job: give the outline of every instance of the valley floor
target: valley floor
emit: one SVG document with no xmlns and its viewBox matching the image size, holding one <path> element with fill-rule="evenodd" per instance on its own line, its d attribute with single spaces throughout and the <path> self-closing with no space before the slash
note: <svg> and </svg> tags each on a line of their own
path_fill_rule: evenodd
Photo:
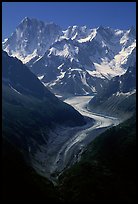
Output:
<svg viewBox="0 0 138 204">
<path fill-rule="evenodd" d="M 88 110 L 87 107 L 88 102 L 91 100 L 92 96 L 79 96 L 75 97 L 71 97 L 63 101 L 71 105 L 84 116 L 85 116 L 87 121 L 88 121 L 87 124 L 81 127 L 75 127 L 71 128 L 63 127 L 57 127 L 54 132 L 51 132 L 50 135 L 48 143 L 45 147 L 45 145 L 41 146 L 39 151 L 35 154 L 35 158 L 33 160 L 33 165 L 39 174 L 40 174 L 48 178 L 54 183 L 56 183 L 58 176 L 62 173 L 65 168 L 68 168 L 73 164 L 80 159 L 80 156 L 83 151 L 88 144 L 98 136 L 98 135 L 106 130 L 111 127 L 117 125 L 121 122 L 118 118 L 106 116 L 106 115 L 95 114 L 95 113 Z"/>
</svg>

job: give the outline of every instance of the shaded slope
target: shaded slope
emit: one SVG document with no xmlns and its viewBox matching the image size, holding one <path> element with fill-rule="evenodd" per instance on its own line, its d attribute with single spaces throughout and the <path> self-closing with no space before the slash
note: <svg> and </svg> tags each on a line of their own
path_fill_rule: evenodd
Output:
<svg viewBox="0 0 138 204">
<path fill-rule="evenodd" d="M 59 201 L 57 192 L 51 182 L 44 178 L 36 174 L 34 170 L 26 164 L 22 155 L 15 147 L 5 140 L 3 140 L 2 151 L 3 149 L 2 160 L 2 176 L 3 174 L 2 181 L 2 199 L 4 203 L 8 201 L 9 202 L 19 203 L 31 201 L 32 202 L 39 202 L 43 201 L 48 202 L 57 202 Z"/>
<path fill-rule="evenodd" d="M 79 113 L 72 107 L 65 103 L 61 101 L 57 98 L 49 91 L 43 85 L 28 68 L 15 58 L 10 57 L 3 51 L 2 84 L 2 128 L 3 136 L 13 143 L 17 145 L 17 147 L 26 150 L 29 155 L 30 150 L 32 155 L 35 153 L 41 144 L 46 144 L 49 137 L 49 131 L 53 129 L 58 125 L 65 126 L 80 126 L 85 124 L 85 121 L 82 115 Z"/>
<path fill-rule="evenodd" d="M 115 127 L 108 130 L 97 138 L 89 145 L 84 153 L 83 153 L 81 161 L 69 170 L 64 173 L 63 174 L 60 179 L 60 189 L 62 197 L 68 202 L 98 202 L 112 203 L 121 202 L 125 203 L 129 202 L 131 203 L 136 201 L 136 119 L 134 115 L 132 118 L 121 124 Z"/>
</svg>

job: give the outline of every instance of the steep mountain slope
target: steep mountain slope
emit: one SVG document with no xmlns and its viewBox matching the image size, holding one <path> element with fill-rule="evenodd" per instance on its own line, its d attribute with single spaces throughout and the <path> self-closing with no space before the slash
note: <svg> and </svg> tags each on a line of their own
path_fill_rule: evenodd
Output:
<svg viewBox="0 0 138 204">
<path fill-rule="evenodd" d="M 124 117 L 128 117 L 133 113 L 135 112 L 136 108 L 136 63 L 133 67 L 129 67 L 125 74 L 119 77 L 119 76 L 112 78 L 106 85 L 101 92 L 98 93 L 89 103 L 89 108 L 96 110 L 94 111 L 105 113 L 119 116 Z"/>
<path fill-rule="evenodd" d="M 59 196 L 57 192 L 52 183 L 45 178 L 42 177 L 37 174 L 36 173 L 31 167 L 27 165 L 22 155 L 17 149 L 15 146 L 10 143 L 5 139 L 4 138 L 2 145 L 2 201 L 3 203 L 7 202 L 9 203 L 14 202 L 12 203 L 33 202 L 59 202 Z"/>
<path fill-rule="evenodd" d="M 115 76 L 125 73 L 129 66 L 133 66 L 135 57 L 136 37 L 135 30 L 133 27 L 128 30 L 123 30 L 100 27 L 92 29 L 90 29 L 85 26 L 80 27 L 78 26 L 70 26 L 65 30 L 63 30 L 58 26 L 53 23 L 46 23 L 33 19 L 25 18 L 17 28 L 15 32 L 3 43 L 3 48 L 10 56 L 15 56 L 23 61 L 52 92 L 63 94 L 63 89 L 67 94 L 84 95 L 91 94 L 99 92 L 108 80 Z"/>
<path fill-rule="evenodd" d="M 14 56 L 21 60 L 22 60 L 23 63 L 26 63 L 33 59 L 34 60 L 36 60 L 43 55 L 50 46 L 51 44 L 55 42 L 62 33 L 61 28 L 57 25 L 53 23 L 45 23 L 36 19 L 31 19 L 27 17 L 25 17 L 22 21 L 17 27 L 16 29 L 11 35 L 3 44 L 3 48 L 10 56 Z"/>
<path fill-rule="evenodd" d="M 9 87 L 17 93 L 21 95 L 22 94 L 33 96 L 38 98 L 42 99 L 46 96 L 45 95 L 49 97 L 53 97 L 53 94 L 46 89 L 40 82 L 32 72 L 18 60 L 16 58 L 10 57 L 8 56 L 6 52 L 2 52 L 2 68 L 3 66 L 2 73 L 2 79 L 3 83 Z"/>
<path fill-rule="evenodd" d="M 88 146 L 83 154 L 80 162 L 62 174 L 60 178 L 60 183 L 59 188 L 62 196 L 65 201 L 69 202 L 104 203 L 136 203 L 136 116 L 133 117 L 121 124 L 108 130 L 102 134 L 97 138 Z"/>
<path fill-rule="evenodd" d="M 59 126 L 77 126 L 84 125 L 85 121 L 82 115 L 81 115 L 72 107 L 64 103 L 57 98 L 49 91 L 41 83 L 31 72 L 29 69 L 18 60 L 8 56 L 4 51 L 3 56 L 2 64 L 3 62 L 2 73 L 2 126 L 3 126 L 2 130 L 3 136 L 7 138 L 11 142 L 15 144 L 21 151 L 23 150 L 27 156 L 28 161 L 31 155 L 33 156 L 34 152 L 36 152 L 40 145 L 45 143 L 46 145 L 49 137 L 49 132 L 54 130 L 54 127 Z"/>
</svg>

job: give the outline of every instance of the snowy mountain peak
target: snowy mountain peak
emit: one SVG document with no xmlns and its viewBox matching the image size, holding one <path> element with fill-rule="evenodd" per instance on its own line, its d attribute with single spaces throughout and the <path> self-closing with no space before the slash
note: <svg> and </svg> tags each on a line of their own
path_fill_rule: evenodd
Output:
<svg viewBox="0 0 138 204">
<path fill-rule="evenodd" d="M 97 34 L 100 34 L 102 37 L 107 38 L 111 38 L 114 34 L 114 30 L 109 27 L 105 27 L 101 26 L 97 28 Z"/>
<path fill-rule="evenodd" d="M 104 28 L 101 24 L 97 29 L 97 31 L 103 31 L 104 29 Z"/>
<path fill-rule="evenodd" d="M 136 37 L 136 30 L 132 25 L 129 31 L 129 35 L 133 37 Z"/>
<path fill-rule="evenodd" d="M 43 24 L 44 25 L 49 24 L 52 22 L 48 22 L 48 23 L 41 20 L 39 20 L 35 18 L 25 17 L 21 22 L 19 25 L 25 24 L 28 23 L 29 25 L 29 23 L 33 24 L 31 23 L 39 24 Z"/>
<path fill-rule="evenodd" d="M 81 94 L 87 93 L 96 92 L 103 86 L 104 81 L 108 80 L 115 76 L 124 74 L 129 66 L 133 66 L 136 60 L 135 54 L 136 42 L 135 28 L 133 26 L 128 30 L 113 29 L 109 27 L 100 26 L 96 28 L 91 29 L 86 26 L 80 26 L 76 25 L 70 26 L 65 30 L 62 30 L 59 26 L 52 22 L 48 23 L 36 19 L 25 17 L 9 38 L 2 43 L 3 49 L 11 56 L 15 56 L 28 66 L 32 72 L 36 74 L 46 85 L 55 89 L 58 91 L 62 89 L 62 85 L 66 92 L 71 92 L 68 87 L 72 86 L 77 88 L 72 88 L 73 92 Z"/>
<path fill-rule="evenodd" d="M 22 21 L 17 27 L 16 29 L 8 39 L 6 42 L 3 42 L 3 50 L 4 50 L 11 56 L 17 57 L 19 59 L 24 63 L 26 63 L 35 57 L 40 57 L 44 55 L 44 54 L 48 49 L 59 37 L 62 33 L 62 32 L 61 28 L 57 25 L 51 22 L 52 23 L 45 23 L 36 19 L 31 19 L 27 17 L 25 17 Z"/>
<path fill-rule="evenodd" d="M 24 19 L 20 22 L 23 23 L 21 22 L 26 22 L 30 20 L 30 18 L 26 16 L 27 17 L 23 18 Z"/>
<path fill-rule="evenodd" d="M 78 40 L 82 38 L 84 38 L 88 36 L 89 33 L 90 35 L 91 29 L 89 29 L 85 26 L 79 26 L 75 25 L 73 26 L 69 26 L 64 32 L 63 30 L 64 35 L 63 36 L 62 35 L 60 39 L 66 38 L 67 39 Z"/>
</svg>

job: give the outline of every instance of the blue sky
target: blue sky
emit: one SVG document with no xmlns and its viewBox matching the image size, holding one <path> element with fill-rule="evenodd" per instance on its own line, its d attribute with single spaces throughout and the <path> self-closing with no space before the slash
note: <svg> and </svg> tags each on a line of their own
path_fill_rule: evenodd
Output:
<svg viewBox="0 0 138 204">
<path fill-rule="evenodd" d="M 2 39 L 9 37 L 11 33 L 12 33 L 23 18 L 27 16 L 31 18 L 36 18 L 48 22 L 52 21 L 59 25 L 64 29 L 71 25 L 86 25 L 90 28 L 98 27 L 100 25 L 112 27 L 113 28 L 128 29 L 132 26 L 136 26 L 136 2 L 2 2 Z"/>
</svg>

